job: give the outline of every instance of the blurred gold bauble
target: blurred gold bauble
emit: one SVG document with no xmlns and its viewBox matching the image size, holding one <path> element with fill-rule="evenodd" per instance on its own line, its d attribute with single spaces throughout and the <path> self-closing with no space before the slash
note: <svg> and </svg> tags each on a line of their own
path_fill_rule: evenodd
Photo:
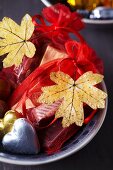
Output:
<svg viewBox="0 0 113 170">
<path fill-rule="evenodd" d="M 113 0 L 66 0 L 67 2 L 72 8 L 77 9 L 86 9 L 90 11 L 94 9 L 98 6 L 106 6 L 113 7 Z"/>
<path fill-rule="evenodd" d="M 6 113 L 3 119 L 0 119 L 0 139 L 6 134 L 11 131 L 14 123 L 17 119 L 21 117 L 21 116 L 18 112 L 11 110 L 10 110 L 7 112 Z"/>
</svg>

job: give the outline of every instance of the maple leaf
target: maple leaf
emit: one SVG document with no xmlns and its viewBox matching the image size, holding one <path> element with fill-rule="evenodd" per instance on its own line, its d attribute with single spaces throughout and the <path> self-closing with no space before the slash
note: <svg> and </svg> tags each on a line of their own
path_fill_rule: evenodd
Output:
<svg viewBox="0 0 113 170">
<path fill-rule="evenodd" d="M 50 77 L 51 80 L 57 84 L 55 85 L 44 87 L 42 87 L 42 93 L 38 100 L 41 103 L 51 104 L 60 99 L 63 99 L 63 101 L 60 106 L 57 112 L 56 113 L 56 118 L 63 117 L 62 123 L 63 127 L 67 127 L 74 123 L 79 126 L 83 126 L 82 125 L 84 121 L 84 116 L 83 103 L 85 103 L 91 107 L 92 109 L 103 108 L 105 107 L 105 100 L 104 100 L 107 96 L 107 94 L 101 90 L 94 86 L 95 85 L 99 83 L 103 80 L 103 75 L 98 74 L 94 74 L 94 73 L 90 71 L 85 73 L 75 81 L 69 75 L 64 73 L 64 72 L 59 71 L 57 72 L 51 72 Z"/>
<path fill-rule="evenodd" d="M 17 66 L 21 63 L 24 55 L 25 55 L 30 58 L 31 58 L 34 56 L 36 49 L 34 45 L 34 44 L 29 41 L 28 41 L 31 37 L 33 33 L 34 29 L 34 24 L 32 23 L 32 19 L 27 13 L 23 18 L 20 26 L 13 21 L 12 19 L 5 17 L 3 19 L 0 23 L 0 56 L 8 53 L 7 57 L 3 60 L 3 66 L 5 67 L 9 67 L 15 64 Z"/>
</svg>

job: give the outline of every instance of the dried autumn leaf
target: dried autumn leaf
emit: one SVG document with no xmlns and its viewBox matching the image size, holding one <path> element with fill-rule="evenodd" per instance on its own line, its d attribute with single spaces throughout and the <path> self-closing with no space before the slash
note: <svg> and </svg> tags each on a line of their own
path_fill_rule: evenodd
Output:
<svg viewBox="0 0 113 170">
<path fill-rule="evenodd" d="M 42 87 L 42 94 L 39 98 L 39 102 L 42 103 L 50 104 L 53 103 L 58 100 L 63 98 L 63 101 L 58 110 L 56 113 L 56 118 L 63 117 L 63 119 L 62 123 L 63 127 L 67 127 L 74 123 L 79 126 L 83 126 L 82 125 L 84 121 L 84 116 L 83 103 L 85 103 L 91 107 L 92 109 L 103 108 L 105 107 L 105 100 L 104 100 L 107 96 L 107 94 L 101 90 L 93 86 L 99 83 L 103 80 L 103 76 L 99 74 L 94 74 L 94 73 L 90 71 L 85 73 L 75 81 L 67 74 L 64 73 L 59 71 L 60 72 L 53 72 L 50 74 L 50 78 L 54 83 L 55 81 L 56 85 L 44 87 Z"/>
<path fill-rule="evenodd" d="M 8 53 L 7 57 L 3 60 L 3 63 L 4 67 L 9 67 L 15 64 L 17 66 L 21 63 L 24 55 L 25 55 L 30 58 L 31 58 L 34 56 L 36 49 L 34 45 L 34 44 L 29 41 L 28 41 L 31 37 L 33 33 L 34 29 L 34 24 L 32 23 L 32 19 L 27 13 L 23 18 L 20 26 L 13 21 L 12 19 L 5 17 L 3 19 L 1 23 L 0 21 L 0 56 Z"/>
</svg>

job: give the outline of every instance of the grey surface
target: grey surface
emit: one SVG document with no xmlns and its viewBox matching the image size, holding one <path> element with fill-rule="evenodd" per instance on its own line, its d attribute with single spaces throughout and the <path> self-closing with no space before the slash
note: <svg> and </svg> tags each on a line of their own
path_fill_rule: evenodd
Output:
<svg viewBox="0 0 113 170">
<path fill-rule="evenodd" d="M 106 119 L 100 131 L 99 132 L 90 144 L 89 144 L 83 149 L 77 153 L 63 160 L 53 163 L 47 165 L 30 167 L 14 166 L 12 165 L 0 164 L 0 170 L 46 170 L 65 170 L 84 170 L 97 170 L 95 169 L 104 170 L 113 170 L 113 108 L 112 104 L 113 98 L 113 25 L 109 25 L 111 26 L 86 26 L 86 29 L 82 32 L 88 43 L 95 49 L 99 56 L 104 60 L 105 66 L 105 80 L 107 87 L 109 96 L 109 100 L 108 111 Z M 19 22 L 22 16 L 26 13 L 33 15 L 37 13 L 41 10 L 43 6 L 41 2 L 38 0 L 18 0 L 20 1 L 12 0 L 0 0 L 0 19 L 2 19 L 2 17 L 7 16 L 13 18 L 14 20 Z"/>
</svg>

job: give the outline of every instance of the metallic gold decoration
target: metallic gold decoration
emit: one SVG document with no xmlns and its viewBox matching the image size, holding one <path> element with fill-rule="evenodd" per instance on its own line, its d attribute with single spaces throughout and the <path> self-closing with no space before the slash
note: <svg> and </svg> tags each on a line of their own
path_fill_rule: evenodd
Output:
<svg viewBox="0 0 113 170">
<path fill-rule="evenodd" d="M 63 127 L 67 127 L 74 123 L 79 126 L 82 126 L 84 121 L 84 116 L 83 103 L 85 103 L 91 107 L 92 109 L 103 108 L 105 107 L 105 100 L 104 100 L 107 96 L 107 94 L 101 90 L 93 86 L 99 83 L 103 80 L 103 75 L 98 74 L 94 74 L 94 73 L 90 71 L 85 73 L 75 81 L 67 74 L 64 73 L 59 71 L 60 72 L 53 72 L 50 74 L 50 78 L 54 83 L 55 81 L 56 85 L 44 87 L 42 89 L 42 94 L 39 98 L 39 102 L 42 103 L 50 104 L 55 102 L 56 101 L 60 100 L 58 99 L 63 99 L 63 101 L 58 110 L 56 113 L 56 118 L 63 117 L 63 121 L 62 122 Z"/>
<path fill-rule="evenodd" d="M 10 110 L 7 112 L 6 113 L 3 119 L 0 119 L 0 139 L 6 134 L 12 130 L 13 125 L 16 119 L 17 120 L 20 116 L 16 111 Z"/>
<path fill-rule="evenodd" d="M 9 67 L 15 64 L 17 66 L 21 63 L 24 56 L 25 55 L 30 58 L 31 58 L 34 56 L 36 49 L 34 45 L 34 44 L 29 41 L 28 41 L 31 37 L 33 33 L 34 29 L 34 24 L 32 23 L 32 19 L 27 13 L 23 18 L 20 26 L 13 21 L 12 19 L 5 17 L 3 19 L 1 23 L 0 21 L 0 56 L 8 53 L 7 57 L 3 60 L 3 66 L 5 67 Z"/>
<path fill-rule="evenodd" d="M 99 6 L 106 6 L 113 7 L 113 0 L 67 0 L 67 2 L 70 6 L 75 8 L 76 9 L 86 9 L 90 11 L 94 9 Z"/>
<path fill-rule="evenodd" d="M 75 6 L 76 4 L 76 0 L 67 0 L 67 1 L 71 6 Z"/>
</svg>

